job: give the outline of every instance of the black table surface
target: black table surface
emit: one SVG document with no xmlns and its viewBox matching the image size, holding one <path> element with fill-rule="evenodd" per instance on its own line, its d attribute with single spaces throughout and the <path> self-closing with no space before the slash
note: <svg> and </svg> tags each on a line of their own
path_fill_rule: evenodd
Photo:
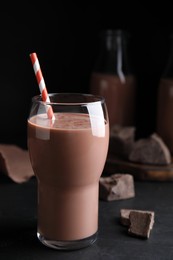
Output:
<svg viewBox="0 0 173 260">
<path fill-rule="evenodd" d="M 97 243 L 87 248 L 75 251 L 59 251 L 52 249 L 46 247 L 39 242 L 36 235 L 37 223 L 37 183 L 35 177 L 24 183 L 18 184 L 11 181 L 6 177 L 0 175 L 0 259 L 32 259 L 36 260 L 53 259 L 63 259 L 68 260 L 78 259 L 87 260 L 91 259 L 95 260 L 124 259 L 173 259 L 173 182 L 149 182 L 135 181 L 135 198 L 109 202 L 103 201 L 99 201 L 99 231 Z M 120 208 L 128 208 L 146 210 L 153 210 L 155 213 L 155 222 L 152 230 L 149 239 L 143 239 L 135 237 L 131 237 L 127 232 L 127 228 L 120 224 Z"/>
</svg>

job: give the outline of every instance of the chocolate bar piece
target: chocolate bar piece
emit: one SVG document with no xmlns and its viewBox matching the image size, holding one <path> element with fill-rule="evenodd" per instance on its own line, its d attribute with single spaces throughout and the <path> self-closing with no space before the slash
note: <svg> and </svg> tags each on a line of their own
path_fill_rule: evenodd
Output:
<svg viewBox="0 0 173 260">
<path fill-rule="evenodd" d="M 153 226 L 154 220 L 153 221 L 154 215 L 151 213 L 147 212 L 131 211 L 129 215 L 130 225 L 128 231 L 129 234 L 132 235 L 141 237 L 145 238 L 149 238 L 150 234 L 150 232 Z"/>
<path fill-rule="evenodd" d="M 31 165 L 29 157 L 28 151 L 21 148 L 15 145 L 0 144 L 0 172 L 5 174 L 9 177 L 15 182 L 20 183 L 26 181 L 34 175 Z"/>
<path fill-rule="evenodd" d="M 131 209 L 121 209 L 120 212 L 120 221 L 122 225 L 126 226 L 130 226 L 130 219 L 129 217 L 131 212 L 147 213 L 151 214 L 152 216 L 152 221 L 150 227 L 152 230 L 154 223 L 154 212 L 152 211 L 143 210 Z"/>
<path fill-rule="evenodd" d="M 108 177 L 101 177 L 99 181 L 99 198 L 103 200 L 109 201 L 125 199 L 132 198 L 135 196 L 134 181 L 133 177 L 131 174 L 127 174 L 123 173 L 122 174 L 118 173 L 116 174 L 114 174 Z"/>
<path fill-rule="evenodd" d="M 151 137 L 140 139 L 135 143 L 129 155 L 129 160 L 134 162 L 146 164 L 161 165 L 167 165 L 171 163 L 171 154 L 168 148 L 161 138 L 160 137 L 160 136 L 155 133 L 150 136 Z"/>
<path fill-rule="evenodd" d="M 135 140 L 135 127 L 124 127 L 117 125 L 115 125 L 111 127 L 110 135 L 110 139 L 109 152 L 110 153 L 124 159 L 128 159 L 129 154 L 134 144 Z"/>
</svg>

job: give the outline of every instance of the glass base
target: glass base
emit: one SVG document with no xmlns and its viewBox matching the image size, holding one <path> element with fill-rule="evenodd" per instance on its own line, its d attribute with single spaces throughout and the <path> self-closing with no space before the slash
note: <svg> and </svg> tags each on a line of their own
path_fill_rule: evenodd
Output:
<svg viewBox="0 0 173 260">
<path fill-rule="evenodd" d="M 37 233 L 37 236 L 41 243 L 48 247 L 59 250 L 75 250 L 84 248 L 89 246 L 93 244 L 97 239 L 98 232 L 96 232 L 96 233 L 89 237 L 82 239 L 78 240 L 64 241 L 60 241 L 50 240 L 46 238 L 39 233 Z"/>
</svg>

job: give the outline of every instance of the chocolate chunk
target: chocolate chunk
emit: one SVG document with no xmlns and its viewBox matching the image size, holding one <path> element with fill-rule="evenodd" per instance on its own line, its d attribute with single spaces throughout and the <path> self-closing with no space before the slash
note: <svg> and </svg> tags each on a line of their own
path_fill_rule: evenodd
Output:
<svg viewBox="0 0 173 260">
<path fill-rule="evenodd" d="M 113 125 L 110 132 L 110 140 L 109 151 L 110 153 L 115 155 L 124 159 L 128 159 L 129 154 L 134 144 L 135 140 L 135 127 L 124 127 L 117 125 Z"/>
<path fill-rule="evenodd" d="M 31 165 L 28 152 L 27 150 L 24 150 L 15 145 L 11 145 L 1 144 L 0 147 L 0 172 L 5 174 L 11 178 L 14 181 L 18 183 L 20 183 L 26 181 L 34 175 Z"/>
<path fill-rule="evenodd" d="M 152 221 L 150 227 L 152 229 L 154 222 L 154 212 L 152 211 L 141 210 L 131 209 L 121 209 L 120 212 L 120 221 L 122 225 L 126 226 L 130 226 L 130 219 L 129 217 L 131 212 L 147 213 L 151 214 L 152 216 Z"/>
<path fill-rule="evenodd" d="M 121 224 L 125 226 L 129 226 L 130 224 L 129 216 L 131 211 L 133 210 L 130 209 L 121 209 L 120 212 L 120 220 Z"/>
<path fill-rule="evenodd" d="M 129 234 L 145 238 L 149 238 L 151 229 L 152 229 L 154 221 L 154 214 L 148 212 L 132 211 L 131 211 L 129 215 L 130 225 L 128 231 Z"/>
<path fill-rule="evenodd" d="M 103 200 L 109 201 L 125 199 L 131 198 L 135 196 L 134 181 L 133 176 L 129 174 L 125 174 L 125 173 L 120 174 L 116 173 L 118 174 L 114 174 L 108 177 L 101 177 L 99 183 L 99 198 Z"/>
<path fill-rule="evenodd" d="M 134 162 L 146 164 L 161 165 L 167 165 L 171 163 L 171 156 L 170 152 L 168 148 L 161 138 L 155 133 L 150 136 L 150 137 L 142 139 L 139 139 L 134 145 L 129 155 L 129 160 Z"/>
</svg>

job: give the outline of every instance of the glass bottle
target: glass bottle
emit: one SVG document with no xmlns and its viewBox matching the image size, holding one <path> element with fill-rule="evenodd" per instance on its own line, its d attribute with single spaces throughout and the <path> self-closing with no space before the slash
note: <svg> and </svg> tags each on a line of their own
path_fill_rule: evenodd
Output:
<svg viewBox="0 0 173 260">
<path fill-rule="evenodd" d="M 166 144 L 170 150 L 171 154 L 173 154 L 173 34 L 171 35 L 170 36 L 170 44 L 169 57 L 165 68 L 159 82 L 157 96 L 157 108 L 156 125 L 156 129 L 157 133 L 161 136 L 163 140 Z"/>
<path fill-rule="evenodd" d="M 101 32 L 99 40 L 99 44 L 100 44 L 97 58 L 93 70 L 91 74 L 90 83 L 90 93 L 100 95 L 104 97 L 107 105 L 110 123 L 110 127 L 116 124 L 122 126 L 129 126 L 134 125 L 135 113 L 136 80 L 134 75 L 132 72 L 129 55 L 129 43 L 126 31 L 120 30 L 106 30 Z"/>
</svg>

